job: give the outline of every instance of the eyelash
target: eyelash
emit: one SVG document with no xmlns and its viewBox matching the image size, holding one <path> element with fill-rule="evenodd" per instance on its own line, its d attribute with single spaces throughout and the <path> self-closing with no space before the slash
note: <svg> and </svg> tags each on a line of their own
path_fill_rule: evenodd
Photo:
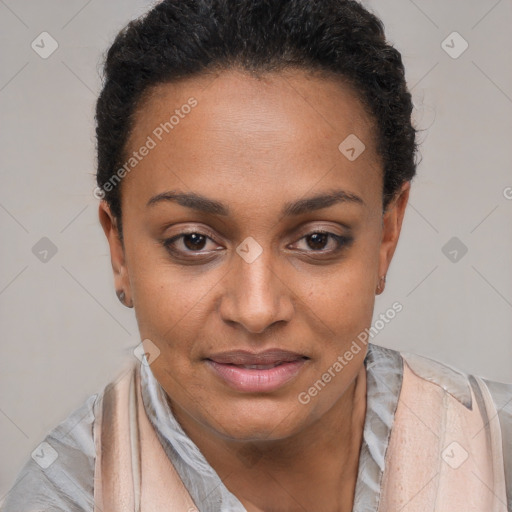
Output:
<svg viewBox="0 0 512 512">
<path fill-rule="evenodd" d="M 305 252 L 321 254 L 335 254 L 339 252 L 349 245 L 350 245 L 353 240 L 352 236 L 338 235 L 329 231 L 320 229 L 316 229 L 302 236 L 299 241 L 304 239 L 314 234 L 324 234 L 335 240 L 337 247 L 333 250 L 310 250 Z M 198 230 L 194 230 L 192 231 L 184 232 L 168 239 L 162 241 L 163 246 L 173 255 L 194 254 L 202 254 L 202 251 L 182 251 L 174 249 L 172 246 L 176 241 L 183 238 L 188 235 L 194 234 L 206 237 L 210 240 L 213 240 L 213 235 L 210 233 L 202 232 Z"/>
</svg>

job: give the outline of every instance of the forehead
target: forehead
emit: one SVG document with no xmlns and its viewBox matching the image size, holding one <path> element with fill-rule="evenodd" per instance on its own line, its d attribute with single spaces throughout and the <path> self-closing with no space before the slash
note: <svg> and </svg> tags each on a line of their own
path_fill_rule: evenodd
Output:
<svg viewBox="0 0 512 512">
<path fill-rule="evenodd" d="M 307 130 L 312 135 L 319 132 L 334 132 L 339 137 L 349 130 L 369 142 L 375 128 L 374 121 L 365 110 L 356 91 L 342 78 L 295 69 L 255 74 L 240 70 L 230 69 L 157 85 L 149 88 L 139 102 L 134 124 L 135 132 L 140 131 L 148 132 L 159 119 L 168 120 L 166 113 L 172 114 L 175 109 L 179 110 L 192 97 L 198 99 L 200 115 L 194 115 L 194 124 L 210 130 L 228 131 L 242 127 L 244 132 L 282 132 L 284 128 L 293 128 L 295 133 L 307 124 Z"/>
<path fill-rule="evenodd" d="M 137 164 L 137 169 L 125 177 L 128 189 L 136 187 L 138 196 L 147 198 L 170 189 L 216 190 L 215 195 L 225 195 L 230 191 L 238 197 L 248 188 L 254 197 L 258 193 L 267 195 L 269 182 L 283 192 L 285 188 L 299 195 L 321 180 L 328 189 L 343 184 L 351 192 L 361 195 L 372 194 L 372 181 L 375 195 L 380 193 L 380 160 L 375 150 L 374 136 L 376 129 L 373 120 L 366 112 L 355 91 L 340 81 L 297 70 L 253 76 L 241 71 L 229 70 L 153 87 L 139 104 L 130 138 L 127 145 L 127 158 L 150 140 L 152 148 Z M 346 141 L 364 144 L 364 150 L 357 159 L 352 161 L 338 147 Z"/>
</svg>

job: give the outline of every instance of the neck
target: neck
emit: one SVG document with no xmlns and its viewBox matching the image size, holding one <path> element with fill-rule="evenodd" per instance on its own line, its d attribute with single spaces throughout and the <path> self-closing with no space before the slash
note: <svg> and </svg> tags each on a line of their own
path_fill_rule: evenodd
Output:
<svg viewBox="0 0 512 512">
<path fill-rule="evenodd" d="M 226 486 L 242 503 L 248 512 L 280 512 L 295 510 L 351 511 L 357 477 L 359 457 L 366 411 L 366 371 L 363 364 L 358 374 L 334 406 L 318 420 L 298 433 L 285 439 L 244 443 L 225 439 L 207 430 L 178 409 L 173 409 L 177 419 L 191 439 L 195 443 Z"/>
</svg>

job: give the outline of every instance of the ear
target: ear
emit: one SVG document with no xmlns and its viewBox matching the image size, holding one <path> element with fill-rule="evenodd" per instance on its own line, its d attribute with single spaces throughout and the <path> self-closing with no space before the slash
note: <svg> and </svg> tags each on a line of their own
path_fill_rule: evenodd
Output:
<svg viewBox="0 0 512 512">
<path fill-rule="evenodd" d="M 397 245 L 405 212 L 409 197 L 410 189 L 410 181 L 406 181 L 402 186 L 385 211 L 383 217 L 383 227 L 379 255 L 379 272 L 376 278 L 376 288 L 381 277 L 386 275 Z"/>
<path fill-rule="evenodd" d="M 124 246 L 120 239 L 117 223 L 106 201 L 102 200 L 99 206 L 99 219 L 108 242 L 110 249 L 111 261 L 114 277 L 114 282 L 116 293 L 122 302 L 129 307 L 133 307 L 132 295 L 126 265 Z M 124 301 L 120 296 L 122 291 L 124 294 Z"/>
</svg>

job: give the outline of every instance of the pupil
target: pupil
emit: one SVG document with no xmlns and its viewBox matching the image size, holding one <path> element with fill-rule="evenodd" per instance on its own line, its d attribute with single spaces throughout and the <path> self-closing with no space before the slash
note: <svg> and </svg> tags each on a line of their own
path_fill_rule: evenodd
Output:
<svg viewBox="0 0 512 512">
<path fill-rule="evenodd" d="M 309 236 L 309 240 L 313 242 L 308 244 L 311 248 L 316 249 L 320 249 L 324 248 L 328 235 L 325 233 L 314 233 L 310 235 Z"/>
<path fill-rule="evenodd" d="M 192 250 L 196 250 L 200 249 L 204 247 L 205 237 L 202 235 L 195 233 L 191 233 L 193 234 L 187 234 L 184 238 L 184 242 L 187 248 Z"/>
</svg>

